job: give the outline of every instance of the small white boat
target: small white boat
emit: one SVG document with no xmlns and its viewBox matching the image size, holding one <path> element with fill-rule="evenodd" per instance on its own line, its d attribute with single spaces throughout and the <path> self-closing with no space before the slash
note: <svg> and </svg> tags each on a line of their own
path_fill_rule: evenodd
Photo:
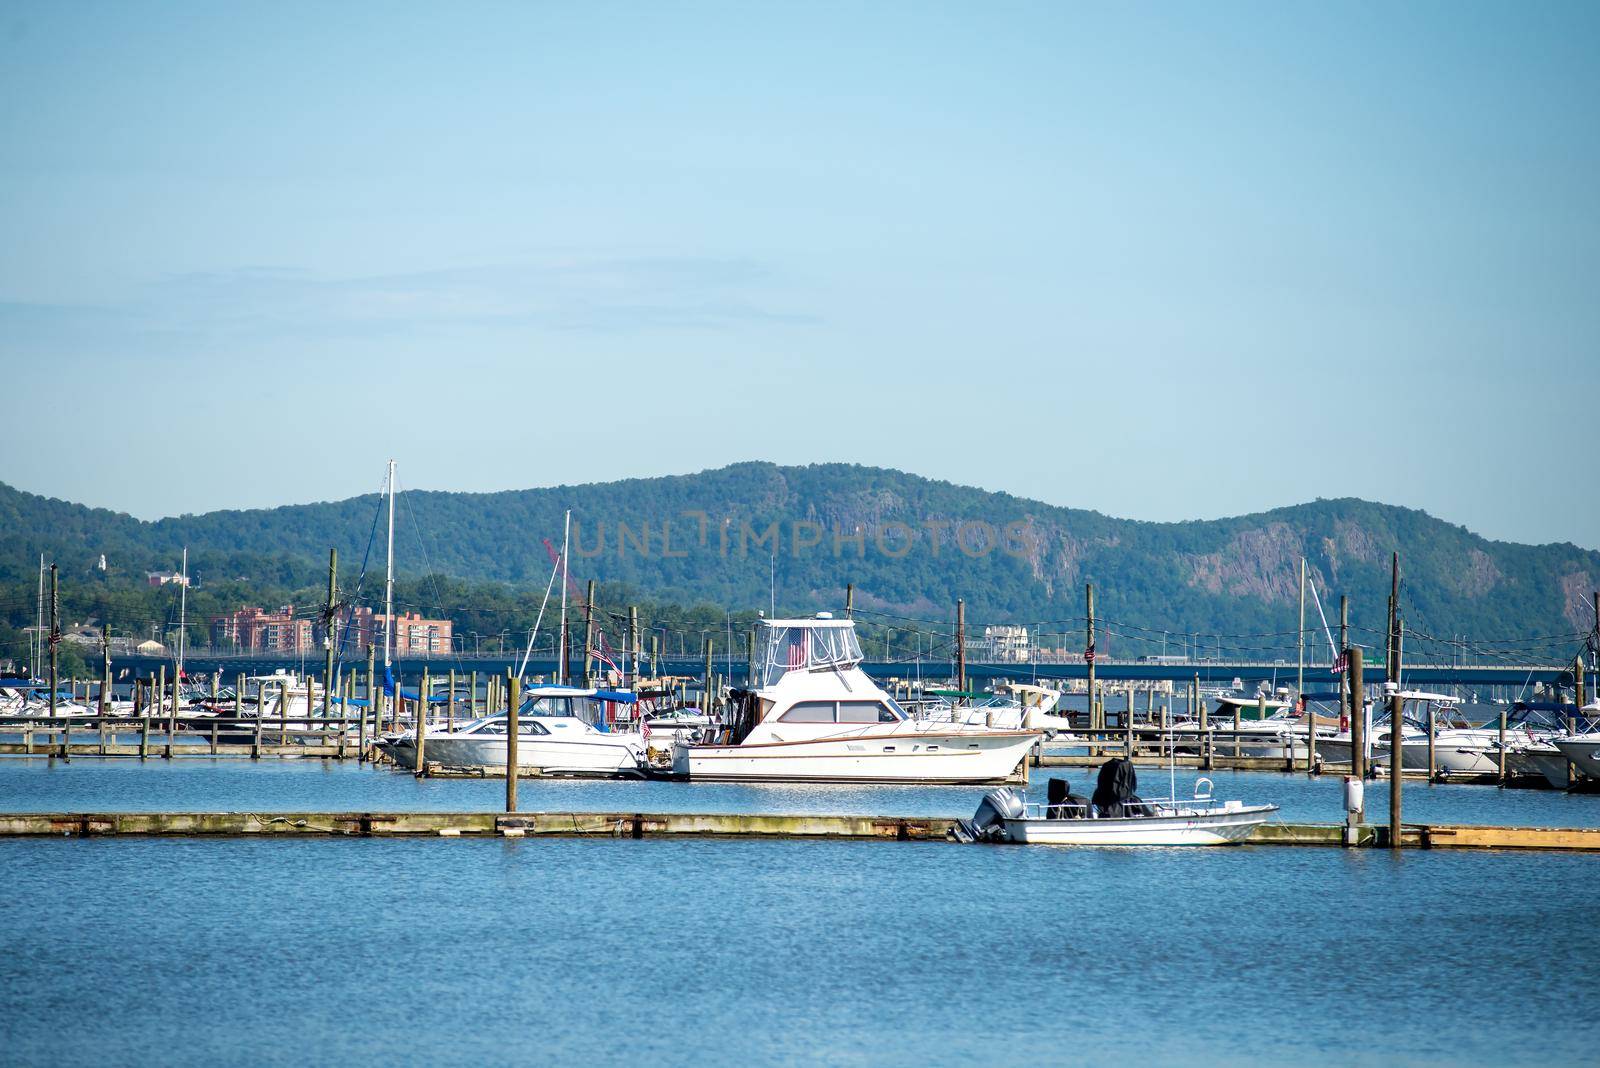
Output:
<svg viewBox="0 0 1600 1068">
<path fill-rule="evenodd" d="M 602 732 L 574 717 L 518 717 L 518 769 L 534 769 L 553 774 L 631 775 L 640 773 L 645 754 L 640 735 Z M 507 768 L 509 761 L 508 717 L 503 713 L 474 721 L 454 731 L 427 731 L 424 758 L 431 764 L 465 768 Z M 385 741 L 382 746 L 401 767 L 416 768 L 416 744 L 413 730 Z"/>
<path fill-rule="evenodd" d="M 602 730 L 595 723 L 604 724 L 604 718 L 596 718 L 599 704 L 632 696 L 589 688 L 548 686 L 534 688 L 519 710 L 517 767 L 551 774 L 622 776 L 641 774 L 646 760 L 646 744 L 639 732 Z M 424 760 L 449 767 L 505 769 L 509 763 L 508 717 L 504 712 L 476 719 L 453 730 L 427 727 L 424 742 Z M 386 737 L 379 746 L 401 766 L 415 769 L 417 762 L 415 730 Z"/>
<path fill-rule="evenodd" d="M 1248 805 L 1236 800 L 1220 801 L 1212 798 L 1210 779 L 1198 779 L 1193 799 L 1138 799 L 1110 804 L 1096 804 L 1079 797 L 1041 805 L 1026 803 L 1020 791 L 1009 788 L 989 792 L 971 821 L 961 821 L 956 837 L 965 841 L 997 840 L 1016 843 L 1099 846 L 1168 846 L 1225 845 L 1243 841 L 1278 809 L 1274 804 Z"/>
</svg>

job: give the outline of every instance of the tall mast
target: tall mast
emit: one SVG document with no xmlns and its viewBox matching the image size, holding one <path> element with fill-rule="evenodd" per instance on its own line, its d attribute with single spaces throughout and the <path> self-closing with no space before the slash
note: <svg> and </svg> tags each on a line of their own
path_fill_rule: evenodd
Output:
<svg viewBox="0 0 1600 1068">
<path fill-rule="evenodd" d="M 36 682 L 40 677 L 42 655 L 44 646 L 43 634 L 45 594 L 45 555 L 40 553 L 36 623 L 33 641 L 31 645 L 32 659 L 32 677 Z"/>
<path fill-rule="evenodd" d="M 561 608 L 560 627 L 561 631 L 558 672 L 558 679 L 563 686 L 569 683 L 567 657 L 568 630 L 567 609 L 568 554 L 570 531 L 570 509 L 565 513 L 563 544 L 561 556 Z M 584 653 L 587 658 L 588 649 Z"/>
<path fill-rule="evenodd" d="M 186 595 L 188 583 L 187 564 L 187 550 L 186 545 L 182 551 L 182 558 L 180 576 L 180 625 L 176 648 L 176 664 L 178 680 L 183 680 L 183 667 L 186 650 Z"/>
<path fill-rule="evenodd" d="M 1302 556 L 1299 563 L 1299 615 L 1297 683 L 1296 698 L 1303 706 L 1305 651 L 1305 604 L 1306 582 L 1306 558 Z"/>
<path fill-rule="evenodd" d="M 393 610 L 394 537 L 395 479 L 395 460 L 389 459 L 387 470 L 387 485 L 388 501 L 385 600 L 385 624 L 384 665 L 387 670 L 391 666 L 394 625 Z"/>
</svg>

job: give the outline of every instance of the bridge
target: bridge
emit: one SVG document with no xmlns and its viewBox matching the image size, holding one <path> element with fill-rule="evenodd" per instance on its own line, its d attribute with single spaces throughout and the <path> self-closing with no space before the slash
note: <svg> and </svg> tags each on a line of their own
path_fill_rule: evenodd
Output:
<svg viewBox="0 0 1600 1068">
<path fill-rule="evenodd" d="M 1121 660 L 1099 657 L 1095 664 L 1097 680 L 1108 682 L 1192 682 L 1197 676 L 1204 687 L 1229 686 L 1236 678 L 1248 687 L 1258 683 L 1293 684 L 1298 670 L 1294 661 L 1177 660 Z M 1406 684 L 1421 687 L 1465 686 L 1470 687 L 1502 686 L 1511 687 L 1553 682 L 1567 673 L 1566 667 L 1547 664 L 1459 664 L 1407 663 L 1402 674 Z M 185 663 L 189 674 L 205 676 L 219 670 L 225 680 L 240 674 L 268 674 L 281 669 L 321 674 L 321 655 L 293 656 L 278 654 L 249 656 L 192 655 Z M 1088 677 L 1085 663 L 967 662 L 968 682 L 979 684 L 998 679 L 1083 680 Z M 425 670 L 437 677 L 451 672 L 501 675 L 515 669 L 521 657 L 506 655 L 396 659 L 395 675 L 414 679 Z M 905 678 L 948 679 L 956 674 L 952 660 L 866 661 L 861 666 L 875 679 Z M 171 658 L 114 657 L 113 678 L 119 681 L 151 674 L 164 667 L 171 673 Z M 660 657 L 657 674 L 697 678 L 704 672 L 704 657 Z M 712 656 L 712 670 L 742 685 L 746 680 L 746 663 L 742 649 L 730 659 L 724 651 Z M 1305 666 L 1306 689 L 1313 692 L 1332 689 L 1339 678 L 1326 663 Z M 552 677 L 557 669 L 555 659 L 545 657 L 529 660 L 528 674 Z M 1381 655 L 1367 664 L 1366 679 L 1372 683 L 1382 679 Z M 344 660 L 343 669 L 365 671 L 365 660 Z M 574 663 L 574 675 L 582 669 Z"/>
</svg>

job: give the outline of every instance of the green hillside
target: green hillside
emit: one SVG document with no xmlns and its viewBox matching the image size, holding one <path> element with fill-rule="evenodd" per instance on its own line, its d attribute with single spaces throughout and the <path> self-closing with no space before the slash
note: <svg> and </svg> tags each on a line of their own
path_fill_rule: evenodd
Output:
<svg viewBox="0 0 1600 1068">
<path fill-rule="evenodd" d="M 839 607 L 847 581 L 856 584 L 858 609 L 870 620 L 947 620 L 960 596 L 973 623 L 1040 623 L 1077 643 L 1085 583 L 1095 583 L 1100 615 L 1112 621 L 1112 655 L 1160 652 L 1179 652 L 1190 634 L 1205 648 L 1291 657 L 1297 616 L 1297 560 L 1303 553 L 1334 625 L 1339 594 L 1349 595 L 1358 635 L 1370 642 L 1385 613 L 1390 551 L 1403 555 L 1405 617 L 1421 654 L 1450 656 L 1427 636 L 1469 635 L 1478 642 L 1538 635 L 1554 654 L 1591 626 L 1590 591 L 1600 584 L 1600 554 L 1568 545 L 1530 546 L 1489 541 L 1420 511 L 1350 499 L 1318 501 L 1238 518 L 1169 524 L 1122 520 L 886 470 L 849 465 L 783 466 L 743 463 L 692 475 L 486 494 L 410 491 L 402 495 L 396 527 L 399 568 L 414 579 L 430 572 L 454 582 L 414 581 L 405 587 L 417 606 L 455 614 L 462 629 L 527 628 L 517 616 L 542 595 L 550 566 L 542 538 L 560 544 L 563 512 L 573 510 L 573 578 L 598 580 L 610 605 L 636 600 L 750 614 L 767 608 L 772 581 L 780 614 Z M 30 620 L 38 553 L 52 557 L 86 613 L 99 597 L 114 614 L 149 615 L 143 572 L 172 568 L 187 545 L 203 604 L 318 596 L 328 547 L 338 547 L 350 583 L 369 549 L 371 574 L 382 576 L 382 530 L 371 544 L 379 497 L 143 521 L 116 513 L 36 496 L 0 485 L 0 580 L 11 625 Z M 1503 646 L 1505 656 L 1537 653 L 1530 644 Z M 111 567 L 103 576 L 94 566 L 103 552 Z"/>
</svg>

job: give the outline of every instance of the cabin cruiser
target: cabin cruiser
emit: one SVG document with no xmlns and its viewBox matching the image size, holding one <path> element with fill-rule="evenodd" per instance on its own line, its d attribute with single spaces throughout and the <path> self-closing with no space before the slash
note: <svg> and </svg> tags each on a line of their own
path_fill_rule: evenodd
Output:
<svg viewBox="0 0 1600 1068">
<path fill-rule="evenodd" d="M 1215 753 L 1230 756 L 1306 759 L 1308 733 L 1315 731 L 1319 755 L 1325 755 L 1325 743 L 1338 739 L 1338 731 L 1331 718 L 1302 713 L 1282 699 L 1254 699 L 1230 694 L 1218 696 L 1216 709 L 1211 713 L 1209 727 L 1222 735 L 1212 737 Z M 1171 728 L 1178 752 L 1199 752 L 1203 735 L 1197 721 L 1186 721 Z"/>
<path fill-rule="evenodd" d="M 755 689 L 730 691 L 735 710 L 731 725 L 697 741 L 680 742 L 673 750 L 673 776 L 694 781 L 785 781 L 977 784 L 1003 781 L 1014 772 L 1043 734 L 1040 730 L 995 728 L 980 724 L 915 719 L 860 669 L 862 655 L 852 619 L 835 619 L 825 613 L 811 619 L 762 620 L 757 640 L 758 658 Z"/>
<path fill-rule="evenodd" d="M 951 835 L 962 842 L 993 841 L 1065 845 L 1138 846 L 1223 845 L 1241 842 L 1278 810 L 1276 805 L 1247 805 L 1239 801 L 1218 801 L 1211 796 L 1212 782 L 1205 777 L 1196 781 L 1192 799 L 1142 799 L 1136 794 L 1137 778 L 1132 762 L 1116 757 L 1101 767 L 1093 798 L 1072 796 L 1064 779 L 1050 779 L 1045 804 L 1029 804 L 1018 789 L 1005 788 L 988 793 L 971 820 L 958 821 Z"/>
<path fill-rule="evenodd" d="M 1073 732 L 1069 717 L 1054 714 L 1062 695 L 1061 691 L 1032 684 L 1010 683 L 994 694 L 970 694 L 947 690 L 931 690 L 926 692 L 938 701 L 919 707 L 914 718 L 928 722 L 950 722 L 1012 730 L 1022 729 L 1041 730 L 1048 741 Z M 973 703 L 962 703 L 974 698 Z"/>
<path fill-rule="evenodd" d="M 640 733 L 607 730 L 603 706 L 633 695 L 579 687 L 547 686 L 532 688 L 519 707 L 517 729 L 518 769 L 536 769 L 546 774 L 638 775 L 646 762 L 645 743 Z M 508 715 L 502 712 L 471 721 L 455 729 L 426 728 L 424 743 L 424 760 L 451 767 L 507 768 L 509 759 Z M 379 746 L 400 766 L 415 769 L 417 762 L 415 729 L 385 736 Z"/>
<path fill-rule="evenodd" d="M 1434 716 L 1434 770 L 1449 775 L 1490 775 L 1499 772 L 1499 723 L 1477 725 L 1465 719 L 1448 696 L 1401 691 L 1402 697 L 1432 700 L 1441 704 Z M 1519 701 L 1513 705 L 1507 724 L 1509 751 L 1513 733 L 1518 743 L 1531 746 L 1542 742 L 1558 734 L 1554 722 L 1540 715 L 1542 707 Z M 1402 768 L 1428 770 L 1428 733 L 1419 725 L 1416 736 L 1406 735 L 1402 744 Z M 1565 767 L 1559 769 L 1564 784 Z"/>
<path fill-rule="evenodd" d="M 1553 743 L 1558 751 L 1582 774 L 1592 779 L 1600 780 L 1600 732 L 1591 732 L 1557 739 Z"/>
</svg>

